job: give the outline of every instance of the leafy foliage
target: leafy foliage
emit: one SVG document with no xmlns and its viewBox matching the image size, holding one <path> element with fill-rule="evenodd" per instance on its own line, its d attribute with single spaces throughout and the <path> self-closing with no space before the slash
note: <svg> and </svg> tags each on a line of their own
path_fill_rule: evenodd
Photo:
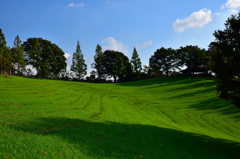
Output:
<svg viewBox="0 0 240 159">
<path fill-rule="evenodd" d="M 12 65 L 12 61 L 11 63 L 10 59 L 6 58 L 7 57 L 0 56 L 0 64 L 1 72 L 0 72 L 2 75 L 2 71 L 5 70 L 10 70 L 13 66 Z"/>
<path fill-rule="evenodd" d="M 199 68 L 207 68 L 208 66 L 208 52 L 204 49 L 202 49 L 197 46 L 188 45 L 184 47 L 179 47 L 181 48 L 177 50 L 177 58 L 179 59 L 178 64 L 178 66 L 182 67 L 185 66 L 188 68 L 186 69 L 191 69 L 193 70 Z"/>
<path fill-rule="evenodd" d="M 154 53 L 149 60 L 149 64 L 155 74 L 158 74 L 162 72 L 168 77 L 169 75 L 169 71 L 175 68 L 175 57 L 176 51 L 174 49 L 170 48 L 166 49 L 163 47 L 159 48 L 161 49 L 157 49 L 156 53 L 155 51 Z"/>
<path fill-rule="evenodd" d="M 37 74 L 38 76 L 43 78 L 50 77 L 57 77 L 57 76 L 61 70 L 66 68 L 66 59 L 64 55 L 65 54 L 57 45 L 50 42 L 50 41 L 40 38 L 29 38 L 23 45 L 27 62 L 37 69 Z"/>
<path fill-rule="evenodd" d="M 239 106 L 240 108 L 240 12 L 238 15 L 229 17 L 225 24 L 225 29 L 223 30 L 219 30 L 215 31 L 213 35 L 215 36 L 215 41 L 210 44 L 209 49 L 211 51 L 210 58 L 210 66 L 211 70 L 215 73 L 217 81 L 218 81 L 217 90 L 222 98 L 233 100 L 235 104 Z"/>
<path fill-rule="evenodd" d="M 123 53 L 116 51 L 111 50 L 107 50 L 102 54 L 104 55 L 103 64 L 104 70 L 104 74 L 107 76 L 113 77 L 115 82 L 116 82 L 118 77 L 119 79 L 119 81 L 123 81 L 127 79 L 130 76 L 131 72 L 131 65 L 130 65 L 128 57 L 123 54 Z"/>
</svg>

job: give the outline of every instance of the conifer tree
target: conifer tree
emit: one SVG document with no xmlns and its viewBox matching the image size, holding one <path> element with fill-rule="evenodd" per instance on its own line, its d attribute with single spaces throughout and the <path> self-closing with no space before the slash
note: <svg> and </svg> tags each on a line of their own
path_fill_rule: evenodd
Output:
<svg viewBox="0 0 240 159">
<path fill-rule="evenodd" d="M 2 29 L 0 29 L 0 49 L 4 47 L 6 47 L 6 43 L 4 34 L 2 33 Z"/>
<path fill-rule="evenodd" d="M 18 74 L 19 72 L 20 74 L 20 68 L 22 68 L 26 66 L 25 58 L 24 53 L 24 47 L 22 46 L 22 42 L 17 34 L 17 38 L 16 36 L 13 47 L 11 50 L 11 53 L 12 61 L 15 67 L 17 67 Z"/>
<path fill-rule="evenodd" d="M 94 56 L 94 62 L 90 65 L 92 65 L 92 68 L 96 69 L 96 74 L 98 75 L 98 79 L 100 79 L 102 77 L 103 73 L 103 64 L 102 64 L 104 57 L 102 50 L 102 47 L 98 44 L 95 51 L 96 54 Z"/>
<path fill-rule="evenodd" d="M 140 73 L 142 69 L 141 61 L 137 52 L 136 48 L 134 47 L 132 55 L 131 61 L 130 61 L 133 73 L 136 74 L 137 78 L 139 78 L 140 74 Z"/>
<path fill-rule="evenodd" d="M 12 67 L 12 65 L 10 53 L 10 49 L 7 47 L 5 37 L 3 33 L 2 34 L 2 29 L 0 29 L 0 72 L 2 75 L 3 71 L 4 70 L 8 70 L 12 71 L 10 70 Z"/>
<path fill-rule="evenodd" d="M 87 71 L 87 65 L 85 63 L 84 57 L 81 50 L 80 45 L 78 40 L 77 45 L 76 52 L 74 53 L 73 54 L 71 69 L 71 71 L 74 71 L 78 77 L 78 81 L 79 80 L 87 74 L 86 69 Z"/>
</svg>

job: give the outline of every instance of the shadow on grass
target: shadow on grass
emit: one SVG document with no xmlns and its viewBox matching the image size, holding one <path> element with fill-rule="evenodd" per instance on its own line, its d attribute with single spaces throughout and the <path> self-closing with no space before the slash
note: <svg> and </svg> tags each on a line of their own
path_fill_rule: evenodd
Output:
<svg viewBox="0 0 240 159">
<path fill-rule="evenodd" d="M 217 89 L 214 87 L 210 87 L 202 90 L 199 90 L 187 93 L 185 93 L 178 95 L 170 97 L 170 99 L 177 99 L 186 98 L 184 99 L 190 98 L 194 96 L 196 96 L 197 99 L 199 95 L 203 95 L 207 96 L 207 94 L 211 93 Z"/>
<path fill-rule="evenodd" d="M 228 101 L 217 96 L 203 100 L 196 104 L 191 105 L 189 108 L 193 108 L 199 110 L 214 110 L 218 112 L 219 112 L 224 115 L 231 114 L 236 114 L 235 118 L 239 118 L 240 120 L 240 115 L 235 113 L 240 113 L 240 109 L 238 108 Z"/>
<path fill-rule="evenodd" d="M 167 158 L 176 159 L 194 159 L 231 158 L 239 158 L 240 154 L 240 143 L 236 142 L 219 139 L 216 139 L 209 137 L 177 130 L 147 125 L 133 124 L 124 124 L 112 122 L 98 123 L 100 122 L 92 122 L 83 120 L 66 118 L 41 118 L 32 122 L 28 122 L 24 124 L 12 125 L 11 128 L 20 132 L 36 134 L 40 136 L 39 140 L 45 136 L 50 136 L 66 142 L 69 146 L 64 149 L 69 149 L 70 157 L 71 158 L 78 157 L 79 152 L 83 152 L 90 158 L 143 158 L 156 159 L 160 158 L 163 159 Z M 58 153 L 54 149 L 56 144 L 54 139 L 51 144 L 55 145 L 54 147 L 48 146 L 50 153 Z M 67 157 L 63 155 L 62 157 L 70 158 L 69 157 Z M 34 147 L 30 148 L 34 150 Z"/>
<path fill-rule="evenodd" d="M 200 87 L 208 88 L 211 87 L 216 86 L 216 81 L 210 81 L 210 82 L 203 78 L 193 77 L 181 77 L 182 80 L 175 80 L 176 77 L 172 77 L 172 80 L 164 82 L 159 83 L 159 85 L 156 85 L 151 87 L 147 87 L 147 89 L 157 88 L 161 89 L 161 87 L 165 87 L 172 88 L 168 86 L 173 86 L 173 88 L 166 91 L 181 91 L 187 89 L 192 89 Z"/>
<path fill-rule="evenodd" d="M 194 80 L 198 79 L 198 80 L 202 78 L 190 77 L 183 76 L 179 76 L 177 77 L 166 77 L 156 78 L 144 80 L 135 81 L 131 82 L 122 82 L 117 84 L 117 85 L 124 86 L 131 86 L 135 87 L 146 86 L 157 84 L 174 84 L 183 82 L 187 80 Z"/>
</svg>

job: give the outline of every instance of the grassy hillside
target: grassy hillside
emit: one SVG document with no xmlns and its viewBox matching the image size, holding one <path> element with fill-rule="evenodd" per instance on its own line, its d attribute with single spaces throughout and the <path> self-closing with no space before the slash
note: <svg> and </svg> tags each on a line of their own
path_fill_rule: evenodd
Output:
<svg viewBox="0 0 240 159">
<path fill-rule="evenodd" d="M 210 159 L 214 158 L 221 159 L 234 158 L 239 159 L 240 153 L 240 111 L 230 103 L 217 97 L 215 89 L 216 81 L 193 77 L 175 77 L 154 79 L 134 82 L 111 84 L 97 84 L 74 82 L 35 79 L 31 79 L 13 76 L 9 77 L 0 76 L 0 158 L 116 158 L 120 158 L 179 159 Z"/>
</svg>

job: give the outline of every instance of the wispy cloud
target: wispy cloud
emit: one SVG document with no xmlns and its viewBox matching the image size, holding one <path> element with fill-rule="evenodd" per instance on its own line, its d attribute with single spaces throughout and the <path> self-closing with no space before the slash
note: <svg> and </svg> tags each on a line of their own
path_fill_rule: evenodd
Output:
<svg viewBox="0 0 240 159">
<path fill-rule="evenodd" d="M 184 19 L 178 19 L 173 23 L 173 27 L 176 32 L 183 32 L 186 28 L 201 27 L 202 27 L 212 21 L 211 10 L 208 10 L 205 8 L 197 12 L 193 12 L 190 16 Z"/>
<path fill-rule="evenodd" d="M 102 4 L 109 4 L 110 2 L 110 0 L 105 1 L 107 2 L 102 2 Z"/>
<path fill-rule="evenodd" d="M 227 0 L 227 2 L 221 6 L 221 9 L 225 8 L 223 7 L 232 8 L 236 8 L 240 7 L 240 0 Z"/>
<path fill-rule="evenodd" d="M 231 10 L 231 14 L 235 14 L 239 12 L 237 11 L 239 10 L 233 9 Z"/>
<path fill-rule="evenodd" d="M 144 44 L 138 45 L 136 47 L 137 50 L 144 48 L 146 48 L 153 43 L 152 42 L 150 39 L 150 41 L 146 41 L 142 43 Z"/>
<path fill-rule="evenodd" d="M 86 5 L 83 3 L 77 4 L 71 3 L 67 6 L 72 7 L 82 7 Z"/>
<path fill-rule="evenodd" d="M 129 51 L 125 48 L 129 47 L 121 42 L 119 42 L 112 37 L 107 37 L 107 38 L 102 40 L 101 42 L 103 43 L 107 42 L 107 46 L 106 47 L 102 47 L 103 51 L 108 50 L 112 50 L 121 52 L 125 54 L 126 55 L 130 54 L 129 53 Z"/>
</svg>

